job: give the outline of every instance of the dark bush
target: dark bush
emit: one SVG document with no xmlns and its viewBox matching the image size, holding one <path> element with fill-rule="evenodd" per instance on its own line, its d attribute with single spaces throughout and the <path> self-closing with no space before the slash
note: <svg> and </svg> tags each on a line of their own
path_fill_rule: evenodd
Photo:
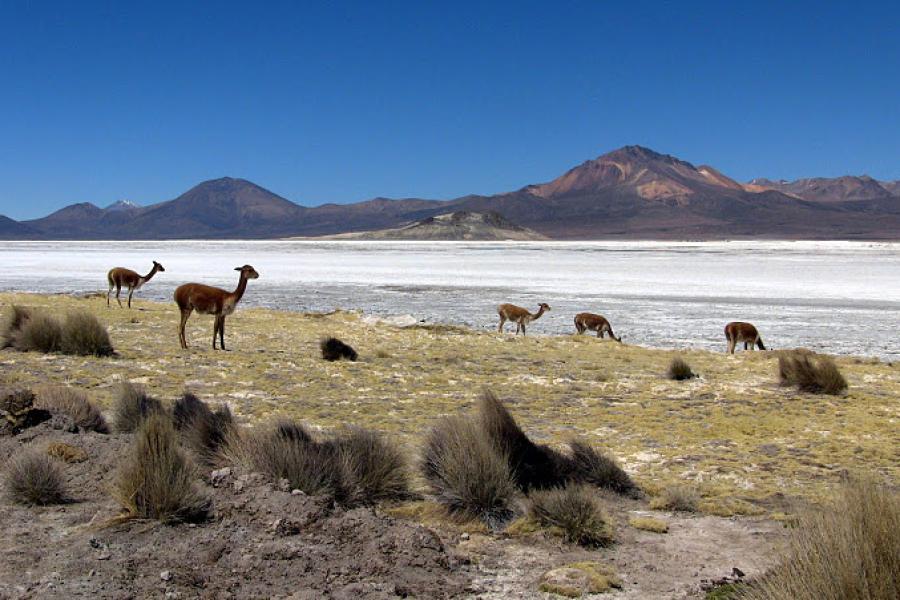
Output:
<svg viewBox="0 0 900 600">
<path fill-rule="evenodd" d="M 75 355 L 92 355 L 101 357 L 114 355 L 114 350 L 107 331 L 94 315 L 84 311 L 77 311 L 68 314 L 63 322 L 62 329 L 61 349 L 63 353 Z"/>
<path fill-rule="evenodd" d="M 781 385 L 796 386 L 802 391 L 812 393 L 837 395 L 847 390 L 848 386 L 847 382 L 834 362 L 830 357 L 816 355 L 805 352 L 792 352 L 788 353 L 781 353 L 779 357 L 779 374 Z"/>
<path fill-rule="evenodd" d="M 696 377 L 689 364 L 682 357 L 675 357 L 669 365 L 666 375 L 668 379 L 679 381 L 686 380 Z"/>
<path fill-rule="evenodd" d="M 60 412 L 69 415 L 78 427 L 84 430 L 102 433 L 109 433 L 109 427 L 101 412 L 89 401 L 84 393 L 71 387 L 56 386 L 46 388 L 38 394 L 35 405 L 40 408 L 55 412 Z"/>
<path fill-rule="evenodd" d="M 510 470 L 508 458 L 485 433 L 481 426 L 473 420 L 460 417 L 444 417 L 429 431 L 423 453 L 423 472 L 438 500 L 454 515 L 480 519 L 490 527 L 498 528 L 512 516 L 512 504 L 517 492 L 515 480 Z"/>
<path fill-rule="evenodd" d="M 485 390 L 479 403 L 478 422 L 483 431 L 496 447 L 509 460 L 509 467 L 518 486 L 525 491 L 535 488 L 545 488 L 559 486 L 565 481 L 565 470 L 566 458 L 558 452 L 547 446 L 535 444 L 528 438 L 502 403 L 491 391 Z"/>
<path fill-rule="evenodd" d="M 148 395 L 142 387 L 126 382 L 122 382 L 115 400 L 114 413 L 114 421 L 117 432 L 130 433 L 138 429 L 143 421 L 151 415 L 165 413 L 160 401 Z"/>
<path fill-rule="evenodd" d="M 158 413 L 148 415 L 137 431 L 131 450 L 120 465 L 111 493 L 130 517 L 153 519 L 165 522 L 195 522 L 205 519 L 211 507 L 210 499 L 197 487 L 197 471 L 179 447 L 177 434 L 169 416 Z"/>
<path fill-rule="evenodd" d="M 575 440 L 569 443 L 570 450 L 568 479 L 578 482 L 587 483 L 599 487 L 609 489 L 620 494 L 629 495 L 635 497 L 640 495 L 639 488 L 614 460 L 582 441 Z"/>
<path fill-rule="evenodd" d="M 594 491 L 587 487 L 579 484 L 569 483 L 565 487 L 533 491 L 529 497 L 529 516 L 543 526 L 558 529 L 568 541 L 585 546 L 609 546 L 614 540 L 614 532 L 611 523 Z"/>
<path fill-rule="evenodd" d="M 325 360 L 334 361 L 344 358 L 352 361 L 356 361 L 358 357 L 357 353 L 352 347 L 333 337 L 329 337 L 321 340 L 320 345 L 322 356 Z"/>
<path fill-rule="evenodd" d="M 752 583 L 738 597 L 747 600 L 893 600 L 900 596 L 900 494 L 877 484 L 870 478 L 852 478 L 842 485 L 833 504 L 817 509 L 810 509 L 801 514 L 779 563 L 758 581 Z"/>
<path fill-rule="evenodd" d="M 8 464 L 4 483 L 7 497 L 14 502 L 22 504 L 39 505 L 59 504 L 65 502 L 67 495 L 64 476 L 61 468 L 49 455 L 30 448 L 21 452 L 12 458 Z"/>
<path fill-rule="evenodd" d="M 337 438 L 337 442 L 344 467 L 348 470 L 353 490 L 352 495 L 354 504 L 372 504 L 387 500 L 398 500 L 411 497 L 408 466 L 401 449 L 377 432 L 357 427 L 347 427 Z"/>
<path fill-rule="evenodd" d="M 12 346 L 17 350 L 25 352 L 34 351 L 45 353 L 51 353 L 60 351 L 62 342 L 62 329 L 58 321 L 49 314 L 39 311 L 34 313 L 29 317 L 21 322 L 21 327 L 15 332 Z"/>
<path fill-rule="evenodd" d="M 211 465 L 217 463 L 219 451 L 229 437 L 229 431 L 235 427 L 233 417 L 227 405 L 222 405 L 214 411 L 205 403 L 192 394 L 186 392 L 175 403 L 173 409 L 173 421 L 176 428 L 180 432 L 185 443 L 205 465 Z"/>
</svg>

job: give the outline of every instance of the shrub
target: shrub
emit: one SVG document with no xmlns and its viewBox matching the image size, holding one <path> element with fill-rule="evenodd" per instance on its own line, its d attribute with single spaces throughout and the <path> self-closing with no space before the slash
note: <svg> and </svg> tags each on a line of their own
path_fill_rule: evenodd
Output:
<svg viewBox="0 0 900 600">
<path fill-rule="evenodd" d="M 21 322 L 21 327 L 15 332 L 12 345 L 15 349 L 23 352 L 32 351 L 47 353 L 57 352 L 61 349 L 62 337 L 62 329 L 58 321 L 52 316 L 43 312 L 34 312 L 30 317 Z"/>
<path fill-rule="evenodd" d="M 59 412 L 69 415 L 78 427 L 84 430 L 93 431 L 104 434 L 109 433 L 109 427 L 101 412 L 89 401 L 84 393 L 71 387 L 56 386 L 47 388 L 40 393 L 37 398 L 36 406 L 47 410 Z"/>
<path fill-rule="evenodd" d="M 692 486 L 681 484 L 676 484 L 664 488 L 660 494 L 651 500 L 650 507 L 654 509 L 665 510 L 688 512 L 697 512 L 700 497 L 699 492 Z"/>
<path fill-rule="evenodd" d="M 25 322 L 30 318 L 33 313 L 32 309 L 13 304 L 8 314 L 2 327 L 2 348 L 15 347 L 15 341 L 17 334 Z"/>
<path fill-rule="evenodd" d="M 196 484 L 196 470 L 179 447 L 177 434 L 171 421 L 167 416 L 156 413 L 148 416 L 137 431 L 131 450 L 120 465 L 113 485 L 112 494 L 130 517 L 154 519 L 164 522 L 194 522 L 202 520 L 207 516 L 211 506 L 209 498 L 199 490 Z"/>
<path fill-rule="evenodd" d="M 343 464 L 352 480 L 354 503 L 373 504 L 380 501 L 405 499 L 410 496 L 409 472 L 402 451 L 395 445 L 376 432 L 358 427 L 351 427 L 343 431 L 337 440 Z"/>
<path fill-rule="evenodd" d="M 272 426 L 250 431 L 244 435 L 231 437 L 234 441 L 229 446 L 229 454 L 239 462 L 254 470 L 264 473 L 275 481 L 286 479 L 292 489 L 298 489 L 309 495 L 326 496 L 339 503 L 344 503 L 352 500 L 352 484 L 337 444 L 332 442 L 320 442 L 312 438 L 301 425 L 287 421 L 281 421 Z"/>
<path fill-rule="evenodd" d="M 569 483 L 565 487 L 534 491 L 529 497 L 529 516 L 544 526 L 558 530 L 570 542 L 586 546 L 609 546 L 614 540 L 614 532 L 609 519 L 594 492 L 588 487 L 578 484 Z"/>
<path fill-rule="evenodd" d="M 582 441 L 574 440 L 569 443 L 570 453 L 568 478 L 574 481 L 586 483 L 611 490 L 618 493 L 635 497 L 640 495 L 640 490 L 624 470 L 611 458 Z"/>
<path fill-rule="evenodd" d="M 479 403 L 478 420 L 479 426 L 501 454 L 507 457 L 510 469 L 518 486 L 525 491 L 534 488 L 547 488 L 564 484 L 566 458 L 548 446 L 536 444 L 529 439 L 503 404 L 491 391 L 485 390 Z"/>
<path fill-rule="evenodd" d="M 667 378 L 673 380 L 679 381 L 686 380 L 696 377 L 689 364 L 682 357 L 675 357 L 670 363 L 667 372 Z"/>
<path fill-rule="evenodd" d="M 173 421 L 176 428 L 180 432 L 185 443 L 206 465 L 215 464 L 217 453 L 226 442 L 229 432 L 234 426 L 233 417 L 227 405 L 223 405 L 214 411 L 210 410 L 209 406 L 192 394 L 186 392 L 176 402 L 173 408 Z"/>
<path fill-rule="evenodd" d="M 47 447 L 47 455 L 67 463 L 77 463 L 86 461 L 89 458 L 87 452 L 82 448 L 61 442 L 52 442 Z"/>
<path fill-rule="evenodd" d="M 330 361 L 336 361 L 345 358 L 351 361 L 356 361 L 358 357 L 357 352 L 352 347 L 337 339 L 332 337 L 328 337 L 320 341 L 320 350 L 324 359 Z"/>
<path fill-rule="evenodd" d="M 780 563 L 758 581 L 748 587 L 739 597 L 749 600 L 886 600 L 900 598 L 900 495 L 878 485 L 869 478 L 854 478 L 842 484 L 835 502 L 821 510 L 810 510 L 800 516 L 798 527 L 794 528 L 786 550 Z"/>
<path fill-rule="evenodd" d="M 782 353 L 779 357 L 779 373 L 781 385 L 795 385 L 803 392 L 837 395 L 847 390 L 848 386 L 847 382 L 832 359 L 826 356 L 817 356 L 810 353 L 798 352 Z"/>
<path fill-rule="evenodd" d="M 114 420 L 117 432 L 130 433 L 138 429 L 143 421 L 151 415 L 163 413 L 164 410 L 160 401 L 148 395 L 142 387 L 124 381 L 120 387 L 115 401 L 114 412 Z"/>
<path fill-rule="evenodd" d="M 66 354 L 79 355 L 110 356 L 114 354 L 114 350 L 106 329 L 93 314 L 83 311 L 78 311 L 67 314 L 62 326 L 61 351 Z"/>
<path fill-rule="evenodd" d="M 8 465 L 5 480 L 6 495 L 12 501 L 22 504 L 41 505 L 58 504 L 64 502 L 67 495 L 63 473 L 59 465 L 45 453 L 32 449 L 23 451 L 12 458 Z"/>
<path fill-rule="evenodd" d="M 455 515 L 480 519 L 490 527 L 497 528 L 512 516 L 511 505 L 517 491 L 515 480 L 510 470 L 508 457 L 491 441 L 476 421 L 460 417 L 444 417 L 429 432 L 423 453 L 422 469 L 439 502 Z"/>
</svg>

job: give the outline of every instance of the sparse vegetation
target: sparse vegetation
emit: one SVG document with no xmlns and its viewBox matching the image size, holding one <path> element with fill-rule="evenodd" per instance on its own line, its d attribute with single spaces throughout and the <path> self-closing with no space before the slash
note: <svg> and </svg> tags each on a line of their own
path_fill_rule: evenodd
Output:
<svg viewBox="0 0 900 600">
<path fill-rule="evenodd" d="M 612 490 L 618 493 L 635 497 L 640 495 L 640 490 L 634 482 L 616 462 L 613 458 L 592 447 L 584 441 L 574 440 L 569 443 L 570 452 L 569 463 L 569 479 Z"/>
<path fill-rule="evenodd" d="M 689 364 L 681 357 L 675 357 L 669 364 L 666 375 L 668 379 L 679 381 L 687 380 L 696 377 L 696 375 Z"/>
<path fill-rule="evenodd" d="M 846 391 L 848 387 L 846 380 L 833 360 L 827 356 L 817 355 L 807 352 L 794 351 L 789 353 L 780 353 L 779 358 L 779 374 L 781 385 L 796 386 L 803 392 L 836 395 Z"/>
<path fill-rule="evenodd" d="M 509 459 L 484 432 L 476 421 L 462 417 L 454 416 L 441 418 L 432 428 L 427 437 L 423 454 L 423 472 L 439 502 L 447 507 L 451 513 L 459 516 L 479 519 L 492 528 L 498 528 L 512 516 L 512 503 L 517 491 L 516 484 L 509 467 Z"/>
<path fill-rule="evenodd" d="M 657 533 L 668 533 L 668 524 L 663 520 L 651 517 L 642 517 L 637 516 L 629 518 L 629 525 L 637 529 Z"/>
<path fill-rule="evenodd" d="M 877 484 L 870 477 L 850 479 L 842 485 L 833 504 L 818 509 L 812 508 L 800 516 L 782 560 L 772 571 L 743 591 L 739 597 L 748 600 L 893 600 L 900 596 L 900 494 Z"/>
<path fill-rule="evenodd" d="M 650 503 L 651 508 L 659 510 L 667 510 L 685 512 L 697 512 L 700 499 L 700 495 L 694 486 L 683 484 L 674 484 L 664 488 L 659 495 L 653 498 Z"/>
<path fill-rule="evenodd" d="M 59 465 L 45 453 L 33 449 L 29 449 L 21 452 L 12 458 L 8 464 L 4 482 L 7 497 L 12 501 L 20 504 L 37 505 L 46 505 L 63 503 L 66 499 L 67 494 L 63 472 Z"/>
<path fill-rule="evenodd" d="M 338 436 L 337 442 L 342 462 L 352 479 L 353 494 L 353 503 L 372 504 L 387 500 L 401 500 L 410 497 L 410 485 L 408 468 L 401 449 L 387 440 L 379 433 L 359 427 L 348 427 Z"/>
<path fill-rule="evenodd" d="M 579 484 L 569 483 L 565 487 L 533 491 L 529 497 L 529 516 L 542 525 L 558 531 L 570 542 L 586 546 L 607 546 L 614 542 L 614 531 L 609 518 L 594 491 L 589 487 Z"/>
<path fill-rule="evenodd" d="M 210 500 L 196 485 L 196 470 L 179 447 L 177 434 L 169 416 L 158 413 L 148 415 L 137 431 L 131 450 L 120 465 L 112 489 L 113 496 L 125 510 L 128 517 L 153 519 L 168 523 L 177 522 L 193 522 L 203 520 L 207 515 L 211 506 Z"/>
<path fill-rule="evenodd" d="M 47 455 L 67 463 L 75 463 L 84 462 L 88 457 L 87 452 L 82 448 L 61 442 L 55 442 L 47 445 Z"/>
<path fill-rule="evenodd" d="M 323 358 L 328 361 L 336 361 L 343 358 L 352 361 L 356 361 L 358 357 L 357 352 L 350 346 L 338 339 L 333 337 L 328 337 L 320 340 L 320 348 Z"/>
<path fill-rule="evenodd" d="M 62 340 L 62 329 L 56 318 L 42 311 L 36 311 L 20 322 L 20 327 L 13 335 L 12 347 L 23 352 L 33 351 L 45 353 L 51 353 L 60 351 Z"/>
<path fill-rule="evenodd" d="M 6 348 L 15 347 L 15 342 L 18 332 L 33 313 L 32 309 L 18 305 L 12 305 L 9 312 L 5 318 L 2 330 L 2 348 Z"/>
<path fill-rule="evenodd" d="M 124 381 L 120 386 L 115 399 L 114 412 L 114 422 L 117 431 L 121 433 L 130 433 L 138 429 L 143 421 L 151 415 L 165 412 L 161 402 L 147 394 L 143 387 Z"/>
<path fill-rule="evenodd" d="M 86 394 L 74 388 L 65 386 L 53 386 L 45 388 L 38 393 L 35 404 L 38 408 L 59 412 L 69 415 L 80 429 L 102 433 L 109 433 L 109 427 L 101 412 L 87 398 Z"/>
<path fill-rule="evenodd" d="M 85 311 L 77 311 L 67 314 L 62 326 L 62 336 L 60 349 L 63 353 L 77 355 L 92 355 L 101 357 L 114 355 L 114 350 L 107 331 L 94 315 Z"/>
</svg>

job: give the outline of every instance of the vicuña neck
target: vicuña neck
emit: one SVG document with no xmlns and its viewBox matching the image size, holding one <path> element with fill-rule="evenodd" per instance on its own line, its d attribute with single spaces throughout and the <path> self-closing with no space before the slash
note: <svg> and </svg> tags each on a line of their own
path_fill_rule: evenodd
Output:
<svg viewBox="0 0 900 600">
<path fill-rule="evenodd" d="M 159 268 L 155 265 L 154 265 L 151 270 L 146 276 L 142 277 L 142 279 L 144 282 L 148 281 L 154 276 L 158 269 Z"/>
<path fill-rule="evenodd" d="M 232 294 L 235 298 L 236 303 L 241 299 L 246 289 L 248 279 L 244 273 L 241 273 L 240 279 L 237 287 Z"/>
</svg>

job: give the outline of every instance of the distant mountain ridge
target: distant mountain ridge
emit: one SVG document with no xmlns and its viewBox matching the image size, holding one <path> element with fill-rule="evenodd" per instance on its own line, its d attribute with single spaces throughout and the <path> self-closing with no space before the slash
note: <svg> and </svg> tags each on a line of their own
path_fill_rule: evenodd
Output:
<svg viewBox="0 0 900 600">
<path fill-rule="evenodd" d="M 325 239 L 394 240 L 421 241 L 426 240 L 449 241 L 528 241 L 545 240 L 549 238 L 529 229 L 516 225 L 495 212 L 482 213 L 463 211 L 456 211 L 426 218 L 400 227 L 371 231 L 347 233 L 329 236 Z"/>
<path fill-rule="evenodd" d="M 304 236 L 308 237 L 393 229 L 451 213 L 497 214 L 513 227 L 523 227 L 554 239 L 715 239 L 749 237 L 788 239 L 900 239 L 900 181 L 879 181 L 867 176 L 801 179 L 793 182 L 758 179 L 742 184 L 708 165 L 698 165 L 639 146 L 627 146 L 578 165 L 549 182 L 528 185 L 511 192 L 487 196 L 472 195 L 450 200 L 377 198 L 352 204 L 325 204 L 313 207 L 298 205 L 248 180 L 228 177 L 202 182 L 174 199 L 143 207 L 122 200 L 103 208 L 87 202 L 70 205 L 42 218 L 21 222 L 0 218 L 0 239 L 262 239 Z"/>
</svg>

